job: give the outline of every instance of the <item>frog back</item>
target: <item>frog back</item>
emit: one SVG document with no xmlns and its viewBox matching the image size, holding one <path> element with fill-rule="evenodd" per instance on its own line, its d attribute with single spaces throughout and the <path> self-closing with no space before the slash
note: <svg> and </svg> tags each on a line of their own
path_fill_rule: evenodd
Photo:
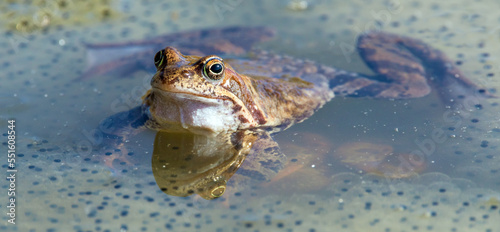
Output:
<svg viewBox="0 0 500 232">
<path fill-rule="evenodd" d="M 302 121 L 309 117 L 318 109 L 334 97 L 334 93 L 329 86 L 327 76 L 323 74 L 328 68 L 330 72 L 336 69 L 329 68 L 313 63 L 312 61 L 297 59 L 287 56 L 278 55 L 260 50 L 253 50 L 247 58 L 239 59 L 224 59 L 235 71 L 248 77 L 254 101 L 260 108 L 262 112 L 260 121 L 260 127 L 265 128 L 269 131 L 276 132 L 283 130 L 294 124 Z"/>
</svg>

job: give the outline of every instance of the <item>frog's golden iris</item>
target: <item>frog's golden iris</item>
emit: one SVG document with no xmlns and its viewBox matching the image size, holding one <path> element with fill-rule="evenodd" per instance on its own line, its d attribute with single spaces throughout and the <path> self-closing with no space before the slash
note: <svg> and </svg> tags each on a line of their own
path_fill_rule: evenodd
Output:
<svg viewBox="0 0 500 232">
<path fill-rule="evenodd" d="M 214 80 L 215 81 L 220 80 L 224 78 L 224 68 L 225 70 L 224 64 L 222 59 L 218 57 L 212 57 L 207 60 L 204 64 L 203 69 L 203 76 L 204 76 L 210 80 Z"/>
</svg>

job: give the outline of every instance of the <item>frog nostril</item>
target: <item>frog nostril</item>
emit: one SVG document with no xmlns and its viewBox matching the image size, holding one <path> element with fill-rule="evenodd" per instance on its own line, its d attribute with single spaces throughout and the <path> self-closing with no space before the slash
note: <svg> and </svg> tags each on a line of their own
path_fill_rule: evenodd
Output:
<svg viewBox="0 0 500 232">
<path fill-rule="evenodd" d="M 163 51 L 164 62 L 163 63 L 164 66 L 169 65 L 175 64 L 180 62 L 185 61 L 185 59 L 183 55 L 176 49 L 172 47 L 166 47 Z"/>
<path fill-rule="evenodd" d="M 183 70 L 182 72 L 181 70 L 181 75 L 185 77 L 186 78 L 190 78 L 192 76 L 192 72 L 191 72 L 187 70 Z"/>
</svg>

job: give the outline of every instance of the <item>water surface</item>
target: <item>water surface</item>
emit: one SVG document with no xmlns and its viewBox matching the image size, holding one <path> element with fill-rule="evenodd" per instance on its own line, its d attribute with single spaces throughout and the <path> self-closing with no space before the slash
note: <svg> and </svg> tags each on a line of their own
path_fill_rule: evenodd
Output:
<svg viewBox="0 0 500 232">
<path fill-rule="evenodd" d="M 97 2 L 93 7 L 81 11 L 53 6 L 39 7 L 1 3 L 2 10 L 22 12 L 2 26 L 0 38 L 0 76 L 2 151 L 6 150 L 7 119 L 16 119 L 17 149 L 17 217 L 15 226 L 7 222 L 8 216 L 2 215 L 1 231 L 333 231 L 497 231 L 500 227 L 500 165 L 498 151 L 500 143 L 500 128 L 498 100 L 485 100 L 469 111 L 463 111 L 452 120 L 447 120 L 449 109 L 444 108 L 436 96 L 400 101 L 336 98 L 308 120 L 276 136 L 281 147 L 291 157 L 313 155 L 318 159 L 289 177 L 271 186 L 251 186 L 227 191 L 227 200 L 208 201 L 195 196 L 183 197 L 167 196 L 157 186 L 150 165 L 155 132 L 147 131 L 133 138 L 128 144 L 137 154 L 138 166 L 118 174 L 101 163 L 94 163 L 88 157 L 99 158 L 93 143 L 92 131 L 103 118 L 140 102 L 140 98 L 147 88 L 151 73 L 140 71 L 123 78 L 110 75 L 83 81 L 77 80 L 88 64 L 84 44 L 123 42 L 179 31 L 231 25 L 265 25 L 277 29 L 278 37 L 257 47 L 353 71 L 370 73 L 353 50 L 356 37 L 366 30 L 378 29 L 419 38 L 447 53 L 471 80 L 492 89 L 500 87 L 499 55 L 498 3 L 494 1 L 455 1 L 451 2 L 427 1 L 309 1 L 305 9 L 290 8 L 290 1 L 130 1 L 122 0 L 103 5 Z M 341 145 L 354 142 L 367 142 L 390 145 L 400 153 L 419 151 L 425 154 L 425 171 L 410 178 L 396 180 L 368 174 L 340 163 L 331 156 Z M 27 15 L 34 9 L 47 10 L 55 15 L 52 24 L 19 31 L 11 25 L 23 11 Z M 447 139 L 437 142 L 431 138 L 436 131 L 444 131 Z M 109 17 L 100 18 L 101 12 L 111 8 Z M 6 195 L 0 204 L 6 213 L 7 199 Z M 2 188 L 6 194 L 9 182 L 4 181 Z M 7 175 L 7 163 L 1 167 Z"/>
</svg>

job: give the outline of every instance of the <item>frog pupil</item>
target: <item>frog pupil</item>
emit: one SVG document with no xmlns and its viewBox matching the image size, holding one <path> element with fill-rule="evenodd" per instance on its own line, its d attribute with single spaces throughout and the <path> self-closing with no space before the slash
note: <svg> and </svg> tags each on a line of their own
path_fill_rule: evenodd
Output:
<svg viewBox="0 0 500 232">
<path fill-rule="evenodd" d="M 223 69 L 221 64 L 215 64 L 210 67 L 210 71 L 216 74 L 218 74 L 222 72 L 222 68 Z"/>
</svg>

